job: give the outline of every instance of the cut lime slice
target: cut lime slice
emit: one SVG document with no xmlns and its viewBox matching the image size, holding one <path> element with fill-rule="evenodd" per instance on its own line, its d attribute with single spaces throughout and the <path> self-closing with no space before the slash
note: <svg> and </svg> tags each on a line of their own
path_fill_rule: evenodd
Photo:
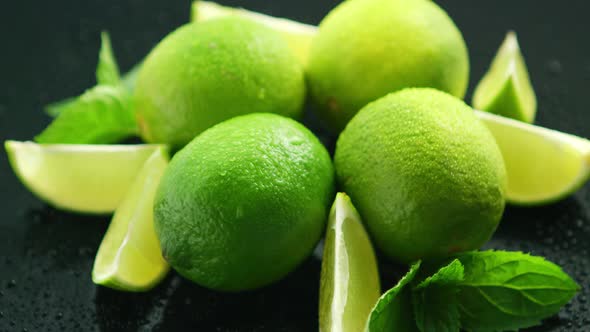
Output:
<svg viewBox="0 0 590 332">
<path fill-rule="evenodd" d="M 362 225 L 360 217 L 346 194 L 338 193 L 330 213 L 325 241 L 321 275 L 319 323 L 321 332 L 333 332 L 362 331 L 365 326 L 369 312 L 380 295 L 380 286 L 376 260 L 372 245 L 367 234 Z"/>
<path fill-rule="evenodd" d="M 530 123 L 534 122 L 536 110 L 536 97 L 530 81 L 526 65 L 520 50 L 515 32 L 509 32 L 494 59 L 489 70 L 477 86 L 474 93 L 473 100 L 473 106 L 478 109 L 503 116 Z"/>
<path fill-rule="evenodd" d="M 73 211 L 91 213 L 111 213 L 119 205 L 142 165 L 155 150 L 162 147 L 161 145 L 77 145 L 55 144 L 38 144 L 31 142 L 6 141 L 5 146 L 11 164 L 14 171 L 24 185 L 41 199 L 56 207 Z"/>
<path fill-rule="evenodd" d="M 508 177 L 507 200 L 513 204 L 526 205 L 536 205 L 556 201 L 574 192 L 584 184 L 590 175 L 590 141 L 583 138 L 483 112 L 476 111 L 477 115 L 487 126 L 495 137 L 504 158 Z"/>
<path fill-rule="evenodd" d="M 312 38 L 315 34 L 317 30 L 316 26 L 305 24 L 287 19 L 275 17 L 239 8 L 223 6 L 213 2 L 196 0 L 192 3 L 192 20 L 198 22 L 231 15 L 235 15 L 250 19 L 263 24 L 281 33 L 291 47 L 296 56 L 299 58 L 302 64 L 306 64 Z"/>
<path fill-rule="evenodd" d="M 161 177 L 168 163 L 167 151 L 161 148 L 156 150 L 145 163 L 121 204 L 117 209 L 97 253 L 92 273 L 92 280 L 96 284 L 124 291 L 145 291 L 151 289 L 168 273 L 169 267 L 162 256 L 160 246 L 154 230 L 153 213 L 153 201 Z"/>
</svg>

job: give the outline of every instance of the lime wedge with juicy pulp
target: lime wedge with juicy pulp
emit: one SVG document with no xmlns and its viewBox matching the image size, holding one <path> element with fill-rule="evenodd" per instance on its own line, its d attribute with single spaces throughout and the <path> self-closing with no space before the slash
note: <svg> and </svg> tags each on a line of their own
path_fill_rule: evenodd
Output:
<svg viewBox="0 0 590 332">
<path fill-rule="evenodd" d="M 507 200 L 513 204 L 524 205 L 536 205 L 556 201 L 574 192 L 584 184 L 590 175 L 590 141 L 580 137 L 521 122 L 480 111 L 474 111 L 487 126 L 495 137 L 504 159 L 508 177 Z"/>
<path fill-rule="evenodd" d="M 154 230 L 153 213 L 153 205 L 154 197 L 162 175 L 168 164 L 168 155 L 166 149 L 157 149 L 149 158 L 140 171 L 121 204 L 117 209 L 97 253 L 92 273 L 92 279 L 94 283 L 116 289 L 127 291 L 143 291 L 151 289 L 165 276 L 170 268 L 162 256 L 160 246 Z"/>
<path fill-rule="evenodd" d="M 117 208 L 141 167 L 150 155 L 156 150 L 162 148 L 162 145 L 81 145 L 59 144 L 38 144 L 31 142 L 5 141 L 5 146 L 10 162 L 14 171 L 24 185 L 41 199 L 56 207 L 73 211 L 89 213 L 111 213 Z"/>
<path fill-rule="evenodd" d="M 317 31 L 317 27 L 283 18 L 279 18 L 240 8 L 236 8 L 223 6 L 213 2 L 196 0 L 198 1 L 193 1 L 191 15 L 193 21 L 199 22 L 221 17 L 234 15 L 250 19 L 267 26 L 282 34 L 295 54 L 302 64 L 306 64 L 310 46 L 313 37 Z"/>
<path fill-rule="evenodd" d="M 370 311 L 380 295 L 380 283 L 375 255 L 369 237 L 364 229 L 359 215 L 346 194 L 338 193 L 330 212 L 325 241 L 321 274 L 319 324 L 322 332 L 348 332 L 363 331 Z"/>
<path fill-rule="evenodd" d="M 536 97 L 530 81 L 526 65 L 517 40 L 516 34 L 511 31 L 507 35 L 504 41 L 494 59 L 489 70 L 476 87 L 473 97 L 473 106 L 477 109 L 522 121 L 530 123 L 534 122 L 536 110 Z"/>
</svg>

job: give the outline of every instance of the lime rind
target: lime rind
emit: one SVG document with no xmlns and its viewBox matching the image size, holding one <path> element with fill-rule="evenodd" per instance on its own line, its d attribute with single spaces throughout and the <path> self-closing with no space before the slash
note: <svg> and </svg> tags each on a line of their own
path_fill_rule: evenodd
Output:
<svg viewBox="0 0 590 332">
<path fill-rule="evenodd" d="M 343 193 L 338 193 L 331 210 L 327 230 L 321 276 L 320 297 L 320 330 L 326 332 L 333 332 L 362 331 L 370 311 L 380 294 L 380 285 L 376 258 L 369 237 L 364 229 L 359 215 L 348 196 Z"/>
<path fill-rule="evenodd" d="M 92 273 L 93 283 L 120 290 L 134 292 L 146 291 L 154 287 L 167 273 L 170 268 L 162 256 L 160 245 L 154 230 L 153 211 L 153 201 L 161 177 L 168 163 L 168 152 L 164 149 L 157 149 L 145 163 L 122 203 L 117 209 L 97 253 Z"/>
<path fill-rule="evenodd" d="M 85 145 L 63 144 L 39 144 L 31 142 L 6 141 L 5 146 L 11 166 L 19 179 L 29 190 L 39 198 L 51 205 L 61 209 L 77 212 L 98 214 L 111 213 L 117 208 L 142 165 L 155 150 L 164 147 L 160 145 Z"/>
<path fill-rule="evenodd" d="M 191 21 L 200 22 L 222 17 L 234 15 L 252 20 L 265 25 L 282 34 L 294 53 L 302 64 L 306 64 L 309 51 L 312 39 L 317 31 L 318 27 L 283 18 L 275 17 L 252 11 L 241 8 L 236 8 L 220 5 L 214 2 L 197 0 L 193 2 L 191 12 Z"/>
<path fill-rule="evenodd" d="M 539 205 L 551 203 L 562 199 L 579 189 L 590 178 L 590 141 L 580 137 L 541 127 L 506 118 L 485 112 L 475 111 L 478 116 L 487 126 L 495 137 L 504 158 L 508 176 L 507 201 L 516 205 Z"/>
<path fill-rule="evenodd" d="M 473 104 L 475 108 L 488 112 L 530 123 L 534 122 L 537 104 L 534 90 L 531 83 L 526 65 L 520 49 L 515 32 L 509 31 L 503 43 L 497 53 L 488 71 L 480 82 L 476 87 L 473 98 Z"/>
</svg>

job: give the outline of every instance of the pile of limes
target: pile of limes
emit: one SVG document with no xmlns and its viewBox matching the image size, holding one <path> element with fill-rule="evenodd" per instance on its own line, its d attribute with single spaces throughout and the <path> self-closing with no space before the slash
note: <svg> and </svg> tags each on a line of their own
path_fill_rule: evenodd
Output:
<svg viewBox="0 0 590 332">
<path fill-rule="evenodd" d="M 134 111 L 141 138 L 152 145 L 128 146 L 48 145 L 7 141 L 6 146 L 16 173 L 37 196 L 60 208 L 90 213 L 117 212 L 97 256 L 92 279 L 99 284 L 129 291 L 147 290 L 155 285 L 171 267 L 185 277 L 205 287 L 228 292 L 259 288 L 281 279 L 307 258 L 323 235 L 336 191 L 341 191 L 332 210 L 326 234 L 324 269 L 331 271 L 322 281 L 322 288 L 333 294 L 321 306 L 322 312 L 359 312 L 366 318 L 368 305 L 345 309 L 337 294 L 360 292 L 348 284 L 365 284 L 370 295 L 359 297 L 372 305 L 380 292 L 371 240 L 385 255 L 396 262 L 409 263 L 419 259 L 435 259 L 479 248 L 491 237 L 501 219 L 506 202 L 536 204 L 554 201 L 574 191 L 586 181 L 589 173 L 590 143 L 584 139 L 474 110 L 463 102 L 469 75 L 468 51 L 459 29 L 442 9 L 429 0 L 347 0 L 335 8 L 317 27 L 200 1 L 193 5 L 193 21 L 171 33 L 152 50 L 140 67 L 134 91 Z M 537 103 L 515 35 L 511 33 L 475 94 L 474 104 L 481 109 L 529 122 L 533 121 Z M 306 96 L 327 130 L 339 135 L 333 158 L 313 133 L 300 123 Z M 364 319 L 348 315 L 349 326 L 364 326 Z M 177 152 L 168 164 L 167 149 Z M 552 172 L 550 181 L 542 174 Z"/>
</svg>

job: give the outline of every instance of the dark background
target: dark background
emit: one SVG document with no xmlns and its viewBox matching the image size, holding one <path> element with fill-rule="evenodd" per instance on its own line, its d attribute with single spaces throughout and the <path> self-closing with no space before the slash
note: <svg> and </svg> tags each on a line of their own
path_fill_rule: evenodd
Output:
<svg viewBox="0 0 590 332">
<path fill-rule="evenodd" d="M 320 261 L 312 257 L 288 278 L 275 285 L 256 292 L 228 295 L 208 291 L 182 279 L 173 272 L 157 289 L 145 294 L 121 293 L 93 285 L 90 275 L 94 257 L 102 236 L 108 225 L 109 217 L 92 217 L 66 213 L 48 207 L 32 196 L 18 181 L 9 167 L 5 153 L 0 154 L 0 331 L 317 331 L 317 308 Z M 41 112 L 43 104 L 78 94 L 94 84 L 94 73 L 99 45 L 99 33 L 103 28 L 111 33 L 114 49 L 122 69 L 126 70 L 139 60 L 168 32 L 189 19 L 189 1 L 127 0 L 88 0 L 30 1 L 4 2 L 0 7 L 0 139 L 26 140 L 41 131 L 50 119 Z M 464 34 L 470 53 L 472 65 L 470 91 L 486 69 L 508 29 L 517 31 L 539 101 L 538 124 L 586 137 L 590 136 L 590 110 L 586 103 L 590 93 L 589 1 L 549 1 L 521 0 L 517 1 L 437 1 L 450 14 Z M 590 212 L 589 185 L 571 197 L 554 205 L 537 208 L 508 208 L 500 228 L 488 247 L 521 250 L 544 256 L 561 265 L 582 285 L 583 290 L 558 316 L 547 320 L 543 326 L 531 331 L 590 331 L 589 297 L 590 265 Z M 339 1 L 331 0 L 253 1 L 221 1 L 220 2 L 315 24 Z M 384 288 L 393 285 L 403 271 L 398 267 L 384 263 L 381 268 Z"/>
</svg>

